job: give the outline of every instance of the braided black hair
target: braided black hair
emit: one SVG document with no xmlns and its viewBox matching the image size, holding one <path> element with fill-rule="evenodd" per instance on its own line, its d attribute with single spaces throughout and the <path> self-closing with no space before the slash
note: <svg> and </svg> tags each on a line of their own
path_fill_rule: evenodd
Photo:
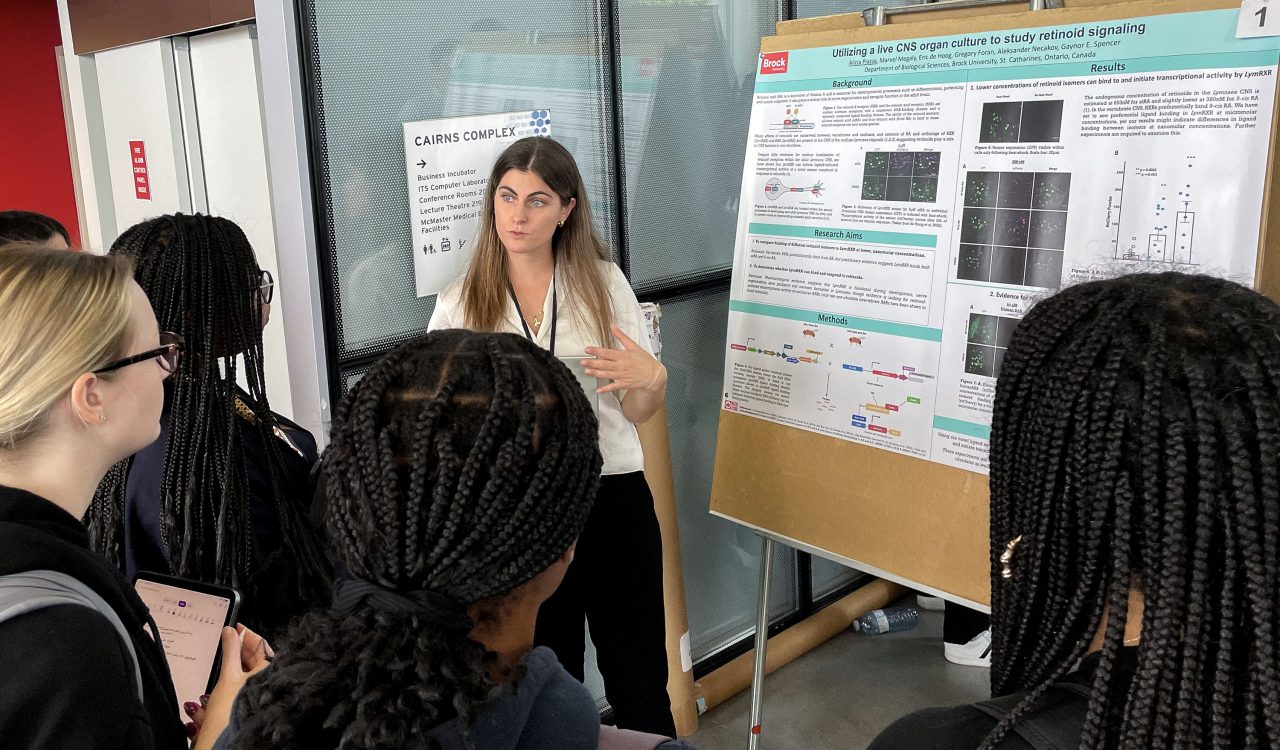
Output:
<svg viewBox="0 0 1280 750">
<path fill-rule="evenodd" d="M 1108 612 L 1080 748 L 1280 748 L 1280 675 L 1276 639 L 1280 608 L 1280 306 L 1241 285 L 1210 277 L 1169 273 L 1131 275 L 1069 288 L 1034 307 L 1017 327 L 997 384 L 990 459 L 993 642 L 992 691 L 997 695 L 1027 691 L 1014 717 L 1029 707 L 1084 654 Z M 1141 592 L 1145 603 L 1136 671 L 1130 681 L 1118 671 L 1131 588 Z M 1019 536 L 1009 581 L 1002 578 L 999 557 L 1008 541 Z M 983 748 L 996 748 L 1011 727 L 1009 717 L 984 741 Z"/>
<path fill-rule="evenodd" d="M 305 489 L 291 486 L 280 442 L 273 433 L 277 423 L 268 403 L 263 365 L 262 312 L 259 295 L 260 273 L 251 245 L 239 227 L 229 220 L 210 216 L 166 215 L 134 226 L 119 237 L 110 253 L 133 258 L 136 279 L 152 303 L 161 329 L 176 332 L 185 338 L 184 359 L 178 372 L 165 383 L 170 419 L 160 487 L 164 552 L 173 574 L 234 586 L 247 592 L 246 622 L 268 629 L 282 624 L 271 619 L 288 613 L 273 611 L 266 592 L 255 598 L 256 572 L 277 550 L 254 550 L 250 524 L 250 499 L 241 432 L 256 431 L 265 450 L 275 512 L 300 602 L 324 602 L 329 586 L 329 568 L 317 535 L 307 520 Z M 99 486 L 86 518 L 95 548 L 119 564 L 122 558 L 123 513 L 129 468 L 128 460 L 112 468 Z M 238 397 L 236 384 L 242 358 L 248 398 Z"/>
<path fill-rule="evenodd" d="M 326 520 L 339 567 L 395 598 L 412 599 L 416 606 L 388 609 L 368 599 L 346 609 L 306 615 L 289 629 L 270 668 L 251 680 L 235 704 L 240 729 L 234 748 L 287 747 L 360 749 L 400 748 L 427 741 L 426 732 L 457 716 L 468 722 L 494 693 L 496 656 L 467 636 L 474 622 L 494 618 L 511 592 L 561 559 L 581 531 L 594 500 L 601 464 L 595 416 L 574 376 L 551 355 L 516 335 L 444 330 L 405 343 L 381 359 L 349 393 L 339 409 L 324 462 L 328 508 Z"/>
</svg>

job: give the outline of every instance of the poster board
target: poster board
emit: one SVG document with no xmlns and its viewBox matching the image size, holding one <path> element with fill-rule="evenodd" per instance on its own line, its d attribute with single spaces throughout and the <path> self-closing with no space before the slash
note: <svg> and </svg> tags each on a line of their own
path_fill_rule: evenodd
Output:
<svg viewBox="0 0 1280 750">
<path fill-rule="evenodd" d="M 736 413 L 731 393 L 741 385 L 732 380 L 732 361 L 726 372 L 725 404 L 721 414 L 711 508 L 713 513 L 770 534 L 790 544 L 873 573 L 965 602 L 983 604 L 989 601 L 988 545 L 980 541 L 988 537 L 988 486 L 979 466 L 976 471 L 963 470 L 957 462 L 940 463 L 928 447 L 916 450 L 914 455 L 881 447 L 884 443 L 859 442 L 850 436 L 835 437 L 815 431 L 811 420 L 804 429 L 782 423 L 776 414 L 771 420 Z M 979 15 L 975 17 L 928 20 L 929 13 L 914 16 L 908 24 L 858 28 L 859 21 L 844 17 L 822 19 L 830 27 L 813 30 L 814 24 L 805 25 L 805 32 L 762 39 L 762 67 L 769 63 L 786 67 L 784 52 L 791 52 L 790 65 L 814 65 L 815 53 L 793 54 L 797 51 L 833 49 L 829 55 L 854 57 L 849 66 L 857 64 L 855 47 L 873 50 L 903 49 L 897 42 L 920 42 L 914 49 L 922 49 L 930 39 L 984 36 L 1005 50 L 1010 45 L 1000 40 L 1022 36 L 1006 32 L 1067 30 L 1102 25 L 1116 29 L 1115 35 L 1141 36 L 1132 20 L 1149 19 L 1154 31 L 1186 21 L 1184 35 L 1191 39 L 1191 21 L 1204 21 L 1208 16 L 1175 16 L 1181 14 L 1218 11 L 1215 28 L 1224 26 L 1225 13 L 1239 8 L 1238 4 L 1210 0 L 1198 2 L 1124 3 L 1101 5 L 1095 2 L 1055 10 Z M 1277 174 L 1271 167 L 1274 142 L 1276 42 L 1243 45 L 1240 49 L 1263 50 L 1250 60 L 1270 69 L 1256 116 L 1263 122 L 1251 135 L 1258 148 L 1244 155 L 1256 166 L 1246 185 L 1241 177 L 1242 203 L 1252 202 L 1252 212 L 1236 221 L 1257 244 L 1251 242 L 1222 265 L 1228 272 L 1206 266 L 1198 270 L 1250 276 L 1257 287 L 1273 295 L 1279 288 L 1277 262 L 1271 262 L 1257 249 L 1266 247 L 1267 230 L 1280 231 L 1279 220 L 1268 199 Z M 802 360 L 805 347 L 812 347 L 819 333 L 828 333 L 833 322 L 814 315 L 793 317 L 792 324 L 814 330 L 813 336 L 805 332 L 799 351 L 786 351 L 765 342 L 734 342 L 734 314 L 745 309 L 737 300 L 743 286 L 741 267 L 744 234 L 755 234 L 761 225 L 748 226 L 752 192 L 758 189 L 794 192 L 791 185 L 757 185 L 749 143 L 748 167 L 744 172 L 743 205 L 735 263 L 734 287 L 728 352 L 731 360 L 747 350 L 771 358 L 771 362 Z M 1126 69 L 1106 68 L 1118 61 L 1103 48 L 1087 58 L 1072 60 L 1070 52 L 1055 51 L 1068 56 L 1058 67 L 1062 79 L 1107 76 L 1093 81 L 1107 84 L 1093 90 L 1101 94 L 1116 90 L 1110 85 L 1123 74 L 1127 78 L 1143 72 L 1218 70 L 1223 58 L 1209 56 L 1183 64 L 1163 62 L 1167 67 L 1151 67 L 1139 53 L 1125 59 Z M 938 176 L 937 199 L 952 206 L 945 222 L 940 222 L 936 246 L 947 253 L 946 261 L 954 280 L 959 261 L 961 221 L 972 202 L 964 190 L 969 172 L 984 170 L 983 165 L 952 164 L 949 178 L 946 172 L 946 148 L 942 148 L 944 165 Z M 1131 251 L 1127 235 L 1122 242 L 1120 229 L 1130 230 L 1116 218 L 1115 260 L 1130 262 L 1137 252 L 1165 261 L 1183 263 L 1187 257 L 1176 249 L 1190 246 L 1179 234 L 1188 220 L 1195 221 L 1193 208 L 1175 205 L 1167 210 L 1172 229 L 1164 233 L 1159 226 L 1132 231 L 1135 246 L 1141 244 L 1141 250 Z M 1110 186 L 1101 195 L 1089 174 L 1075 180 L 1080 189 L 1072 195 L 1090 196 L 1090 201 L 1110 194 Z M 823 104 L 837 105 L 835 93 L 830 101 L 802 104 L 801 126 L 811 123 Z M 885 375 L 896 375 L 905 382 L 919 382 L 916 367 L 894 365 Z M 1038 298 L 1053 291 L 1024 288 L 1017 296 L 1023 311 Z M 858 84 L 874 90 L 879 73 L 865 74 L 860 70 L 847 76 Z M 970 83 L 971 66 L 955 76 L 958 65 L 938 63 L 936 67 L 952 71 L 952 82 Z M 781 242 L 775 256 L 793 261 L 797 246 Z M 1067 273 L 1068 261 L 1062 261 L 1063 284 L 1088 278 L 1087 274 Z M 784 388 L 787 383 L 763 381 L 755 395 Z M 890 246 L 903 237 L 883 233 L 868 232 Z M 876 321 L 874 311 L 848 326 L 845 331 Z M 783 232 L 776 228 L 759 230 L 776 235 L 802 236 L 787 226 Z M 826 348 L 815 347 L 804 364 L 812 366 Z M 908 255 L 918 249 L 910 246 L 915 237 L 909 237 L 898 249 Z M 793 91 L 805 91 L 805 81 L 792 74 Z M 943 375 L 936 372 L 931 374 L 935 398 Z M 1154 185 L 1155 172 L 1144 172 L 1133 180 L 1148 179 L 1147 185 Z M 850 336 L 850 346 L 859 347 L 868 344 L 859 335 Z M 1115 166 L 1114 175 L 1118 178 L 1133 172 L 1129 167 Z M 909 402 L 912 407 L 931 407 L 926 397 Z M 994 74 L 974 80 L 996 81 L 1013 79 Z M 827 76 L 830 90 L 842 86 L 837 77 Z M 1026 58 L 1026 65 L 1045 64 L 1050 60 Z M 902 332 L 871 326 L 873 334 Z M 752 135 L 758 135 L 758 119 L 753 110 Z M 1210 189 L 1198 189 L 1197 199 L 1218 186 L 1209 181 Z M 974 245 L 991 241 L 969 237 L 965 243 Z M 761 101 L 761 76 L 757 78 L 757 107 Z M 1159 185 L 1174 184 L 1174 177 L 1161 177 Z M 814 187 L 811 180 L 798 183 L 805 190 Z M 792 205 L 802 211 L 803 194 Z M 846 236 L 842 239 L 868 241 L 864 236 Z M 1040 155 L 1054 152 L 1055 146 L 1045 146 Z M 1207 227 L 1207 214 L 1201 213 L 1200 226 Z M 900 84 L 883 88 L 885 92 L 906 87 Z M 945 325 L 939 327 L 939 338 L 948 335 Z M 924 323 L 918 330 L 933 330 L 932 323 Z M 1041 72 L 1027 77 L 1056 78 Z M 1000 154 L 1000 147 L 993 146 L 985 152 Z M 824 78 L 820 67 L 811 80 Z M 1145 42 L 1155 44 L 1160 39 L 1155 34 Z M 956 139 L 976 137 L 961 132 Z M 1071 48 L 1085 54 L 1089 47 Z M 963 43 L 976 47 L 983 43 L 975 41 Z M 844 367 L 832 367 L 837 377 Z M 788 90 L 778 84 L 771 91 Z M 1266 160 L 1255 155 L 1266 150 Z M 858 427 L 856 411 L 852 427 Z M 1181 49 L 1176 42 L 1169 49 Z M 1204 85 L 1212 89 L 1211 78 Z M 1204 90 L 1205 98 L 1214 91 Z M 931 80 L 921 77 L 915 83 Z M 835 48 L 850 48 L 838 53 Z M 1026 253 L 1033 249 L 1027 242 Z"/>
</svg>

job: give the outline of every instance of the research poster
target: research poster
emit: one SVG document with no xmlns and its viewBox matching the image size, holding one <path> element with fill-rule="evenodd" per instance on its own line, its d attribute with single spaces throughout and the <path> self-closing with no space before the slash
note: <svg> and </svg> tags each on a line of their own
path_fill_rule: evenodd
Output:
<svg viewBox="0 0 1280 750">
<path fill-rule="evenodd" d="M 1277 72 L 1277 38 L 1236 39 L 1237 10 L 1220 10 L 1071 25 L 763 53 L 756 81 L 734 257 L 722 409 L 985 474 L 995 383 L 1012 333 L 1029 306 L 1066 285 L 1127 272 L 1173 270 L 1216 274 L 1250 284 L 1254 279 Z"/>
<path fill-rule="evenodd" d="M 405 161 L 412 226 L 416 295 L 422 297 L 439 293 L 463 271 L 470 256 L 490 171 L 501 152 L 514 141 L 533 135 L 549 135 L 551 131 L 551 112 L 543 109 L 475 116 L 438 119 L 403 123 Z"/>
</svg>

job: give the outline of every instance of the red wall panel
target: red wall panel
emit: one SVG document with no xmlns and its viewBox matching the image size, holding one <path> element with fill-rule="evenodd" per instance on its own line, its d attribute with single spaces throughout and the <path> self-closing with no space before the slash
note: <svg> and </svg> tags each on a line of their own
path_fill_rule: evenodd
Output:
<svg viewBox="0 0 1280 750">
<path fill-rule="evenodd" d="M 0 210 L 13 209 L 31 210 L 52 216 L 65 225 L 72 236 L 72 246 L 79 246 L 79 231 L 69 151 L 54 48 L 62 43 L 55 0 L 3 0 L 3 9 L 0 13 Z"/>
</svg>

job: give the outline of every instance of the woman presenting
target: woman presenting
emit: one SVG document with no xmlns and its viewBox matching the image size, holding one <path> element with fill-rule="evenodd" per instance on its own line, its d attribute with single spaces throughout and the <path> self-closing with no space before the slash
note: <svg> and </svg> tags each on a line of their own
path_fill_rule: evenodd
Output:
<svg viewBox="0 0 1280 750">
<path fill-rule="evenodd" d="M 667 370 L 653 357 L 635 295 L 593 226 L 584 184 L 574 159 L 564 147 L 549 138 L 531 137 L 515 142 L 498 157 L 489 179 L 474 253 L 467 271 L 439 294 L 428 330 L 457 327 L 522 335 L 559 357 L 582 358 L 569 365 L 606 382 L 587 396 L 596 406 L 603 466 L 598 498 L 578 542 L 576 557 L 558 591 L 544 603 L 538 616 L 537 643 L 551 647 L 567 670 L 580 681 L 584 675 L 584 616 L 589 624 L 608 698 L 619 727 L 675 736 L 668 695 L 663 602 L 661 540 L 650 491 L 643 473 L 643 455 L 635 425 L 649 419 L 663 404 Z"/>
</svg>

